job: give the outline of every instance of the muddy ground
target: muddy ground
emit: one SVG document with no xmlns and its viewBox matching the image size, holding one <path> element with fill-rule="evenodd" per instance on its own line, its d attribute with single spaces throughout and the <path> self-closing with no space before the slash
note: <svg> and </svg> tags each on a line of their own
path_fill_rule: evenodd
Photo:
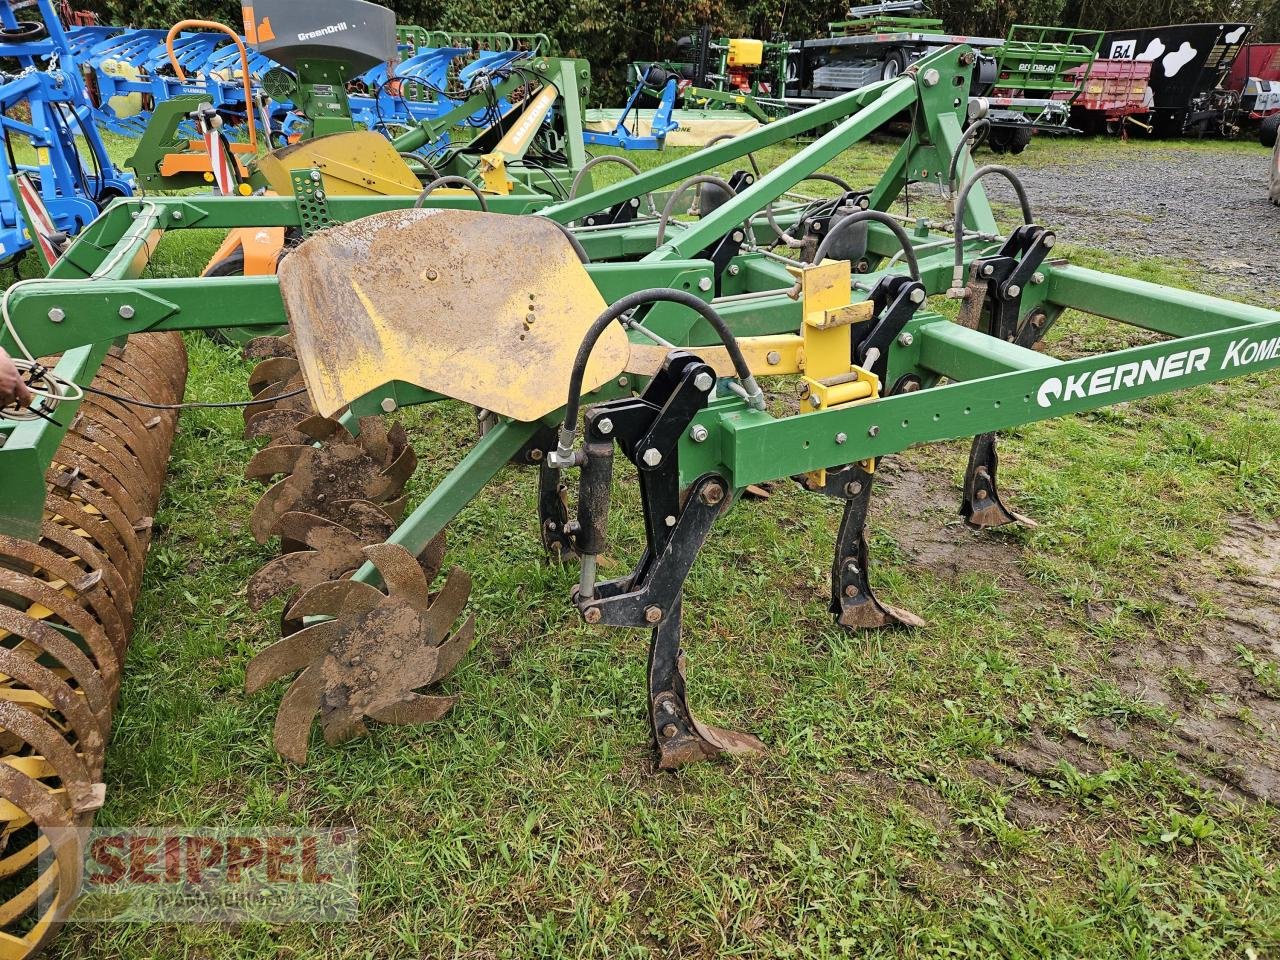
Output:
<svg viewBox="0 0 1280 960">
<path fill-rule="evenodd" d="M 1280 211 L 1266 198 L 1269 152 L 1258 145 L 1255 151 L 1244 144 L 1228 151 L 1212 143 L 1172 147 L 1131 143 L 1101 152 L 1082 145 L 1079 151 L 1055 151 L 1070 155 L 1070 159 L 1036 167 L 1025 179 L 1038 221 L 1059 228 L 1062 239 L 1135 258 L 1160 257 L 1206 268 L 1205 292 L 1222 292 L 1239 298 L 1280 301 Z"/>
</svg>

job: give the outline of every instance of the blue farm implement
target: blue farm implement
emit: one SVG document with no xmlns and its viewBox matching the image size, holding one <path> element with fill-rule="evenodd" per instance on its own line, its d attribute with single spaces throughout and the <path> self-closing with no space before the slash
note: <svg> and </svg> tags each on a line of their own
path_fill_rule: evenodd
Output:
<svg viewBox="0 0 1280 960">
<path fill-rule="evenodd" d="M 94 125 L 92 111 L 77 62 L 52 0 L 37 0 L 41 20 L 19 20 L 10 2 L 0 3 L 0 64 L 0 123 L 6 148 L 0 152 L 0 262 L 11 263 L 33 246 L 33 232 L 47 258 L 55 258 L 64 241 L 94 220 L 103 205 L 118 197 L 133 195 L 133 179 L 115 168 Z"/>
</svg>

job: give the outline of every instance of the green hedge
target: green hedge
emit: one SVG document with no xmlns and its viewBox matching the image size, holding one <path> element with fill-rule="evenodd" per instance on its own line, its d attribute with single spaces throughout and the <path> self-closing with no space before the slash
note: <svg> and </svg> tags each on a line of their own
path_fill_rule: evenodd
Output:
<svg viewBox="0 0 1280 960">
<path fill-rule="evenodd" d="M 781 32 L 793 38 L 821 35 L 827 22 L 844 18 L 849 2 L 792 3 L 788 0 L 592 0 L 492 0 L 484 4 L 451 0 L 403 0 L 391 3 L 400 22 L 420 24 L 430 28 L 545 32 L 552 36 L 566 54 L 584 57 L 592 63 L 595 96 L 611 102 L 620 98 L 625 66 L 629 61 L 661 57 L 674 39 L 690 33 L 701 23 L 712 23 L 718 32 L 767 38 Z M 949 0 L 942 9 L 948 28 L 964 35 L 1002 35 L 1012 23 L 1064 24 L 1106 29 L 1177 22 L 1229 20 L 1242 15 L 1238 0 Z M 210 0 L 196 3 L 171 0 L 82 0 L 74 5 L 94 10 L 103 22 L 143 26 L 165 26 L 185 17 L 201 17 L 238 25 L 241 17 L 239 0 Z M 1280 39 L 1280 0 L 1245 4 L 1245 17 L 1259 24 L 1252 39 Z"/>
</svg>

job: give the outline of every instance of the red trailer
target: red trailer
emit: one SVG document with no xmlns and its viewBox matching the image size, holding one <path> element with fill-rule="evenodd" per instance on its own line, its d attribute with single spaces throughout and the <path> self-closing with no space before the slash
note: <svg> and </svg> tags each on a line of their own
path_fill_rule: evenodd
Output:
<svg viewBox="0 0 1280 960">
<path fill-rule="evenodd" d="M 1247 80 L 1251 77 L 1271 81 L 1280 81 L 1280 43 L 1252 43 L 1243 46 L 1233 63 L 1226 85 L 1228 89 L 1243 91 Z"/>
<path fill-rule="evenodd" d="M 1149 130 L 1148 118 L 1153 106 L 1150 81 L 1152 62 L 1146 61 L 1099 59 L 1091 65 L 1080 66 L 1065 72 L 1079 91 L 1072 102 L 1070 123 L 1089 133 L 1112 131 L 1118 126 L 1124 135 L 1130 123 L 1136 123 Z"/>
</svg>

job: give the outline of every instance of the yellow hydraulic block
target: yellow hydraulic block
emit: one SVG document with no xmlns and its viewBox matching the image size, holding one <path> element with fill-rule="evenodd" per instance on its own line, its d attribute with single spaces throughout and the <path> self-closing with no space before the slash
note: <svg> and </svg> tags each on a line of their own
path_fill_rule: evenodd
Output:
<svg viewBox="0 0 1280 960">
<path fill-rule="evenodd" d="M 257 179 L 264 181 L 263 185 L 283 196 L 292 196 L 291 172 L 298 170 L 319 169 L 323 175 L 326 191 L 332 196 L 413 195 L 420 191 L 421 183 L 387 138 L 371 131 L 352 131 L 306 140 L 272 152 L 257 161 Z"/>
</svg>

